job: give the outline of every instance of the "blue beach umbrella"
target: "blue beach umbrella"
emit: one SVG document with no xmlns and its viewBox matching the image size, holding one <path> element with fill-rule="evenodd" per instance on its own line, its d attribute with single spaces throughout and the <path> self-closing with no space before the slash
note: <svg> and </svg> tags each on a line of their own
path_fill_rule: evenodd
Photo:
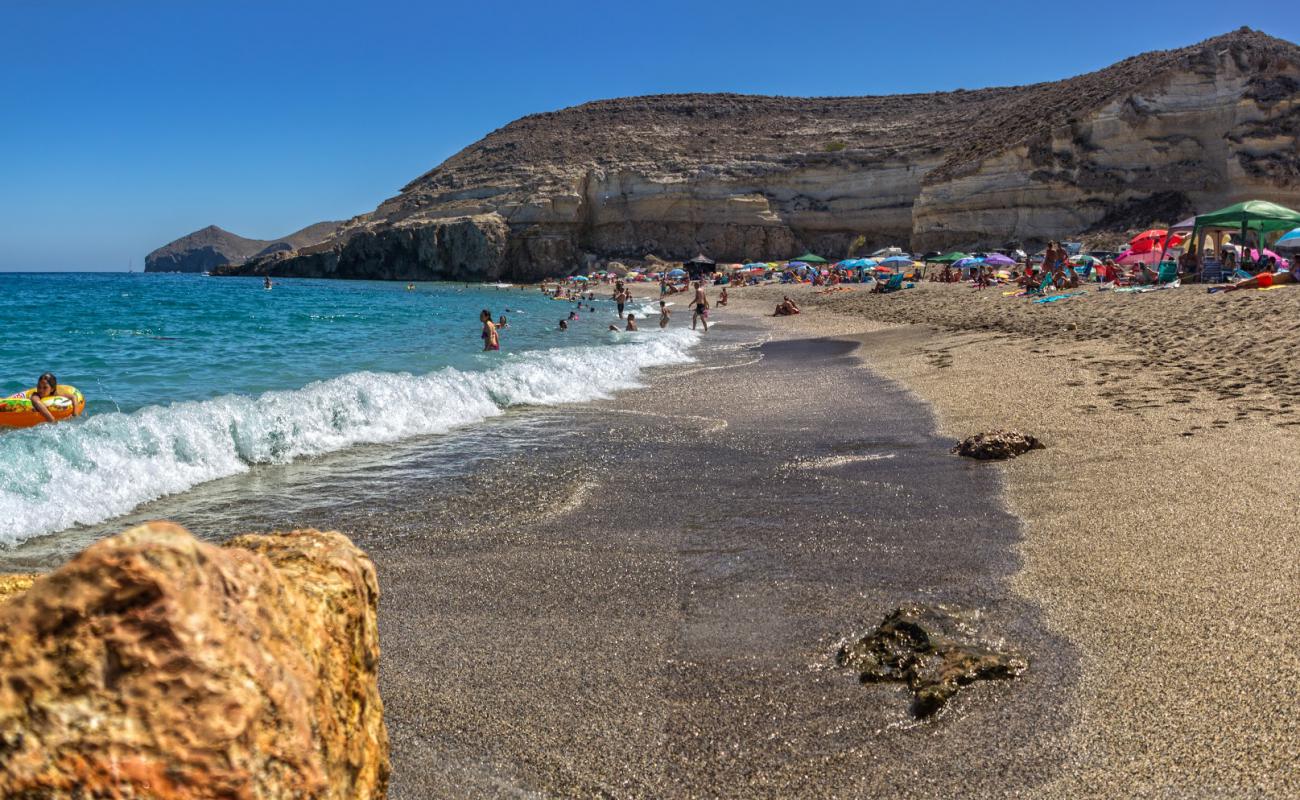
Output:
<svg viewBox="0 0 1300 800">
<path fill-rule="evenodd" d="M 687 274 L 683 269 L 677 268 L 667 272 L 666 274 L 671 277 L 683 276 Z"/>
<path fill-rule="evenodd" d="M 886 264 L 899 264 L 912 265 L 913 263 L 912 259 L 901 256 L 893 256 L 883 260 L 881 263 Z"/>
<path fill-rule="evenodd" d="M 1300 228 L 1296 228 L 1283 235 L 1274 245 L 1275 247 L 1292 248 L 1300 248 Z"/>
</svg>

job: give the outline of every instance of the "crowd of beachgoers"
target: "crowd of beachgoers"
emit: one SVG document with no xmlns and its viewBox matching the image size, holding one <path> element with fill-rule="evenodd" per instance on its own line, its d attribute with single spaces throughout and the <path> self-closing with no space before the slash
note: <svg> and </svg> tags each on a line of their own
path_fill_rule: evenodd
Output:
<svg viewBox="0 0 1300 800">
<path fill-rule="evenodd" d="M 1080 242 L 1053 241 L 1033 256 L 1016 246 L 999 249 L 908 254 L 898 247 L 884 248 L 867 257 L 848 258 L 833 262 L 812 252 L 787 261 L 717 264 L 702 255 L 676 268 L 627 268 L 620 265 L 567 279 L 570 289 L 595 282 L 657 283 L 661 297 L 690 290 L 692 279 L 719 286 L 748 286 L 774 283 L 834 288 L 851 288 L 866 283 L 874 293 L 887 293 L 907 288 L 920 281 L 968 282 L 977 288 L 1002 286 L 1014 289 L 1006 295 L 1063 297 L 1061 290 L 1078 291 L 1094 283 L 1105 289 L 1144 291 L 1193 283 L 1207 284 L 1212 292 L 1254 288 L 1266 289 L 1293 281 L 1292 260 L 1279 252 L 1300 248 L 1300 212 L 1266 201 L 1252 200 L 1186 219 L 1169 227 L 1152 227 L 1128 238 L 1122 247 L 1114 250 L 1084 249 Z M 777 315 L 798 313 L 798 307 L 786 297 L 776 310 Z"/>
</svg>

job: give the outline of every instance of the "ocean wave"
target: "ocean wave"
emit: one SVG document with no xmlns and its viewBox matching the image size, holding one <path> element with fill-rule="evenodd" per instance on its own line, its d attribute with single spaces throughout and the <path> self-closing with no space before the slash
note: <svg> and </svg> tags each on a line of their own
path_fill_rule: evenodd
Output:
<svg viewBox="0 0 1300 800">
<path fill-rule="evenodd" d="M 130 413 L 106 413 L 64 424 L 45 426 L 0 435 L 0 547 L 79 525 L 98 523 L 128 512 L 146 502 L 245 471 L 255 464 L 282 464 L 359 444 L 391 442 L 416 436 L 442 433 L 499 415 L 511 406 L 564 404 L 599 399 L 616 391 L 638 387 L 644 368 L 692 361 L 688 351 L 697 338 L 687 330 L 634 334 L 617 346 L 578 346 L 504 355 L 501 364 L 479 371 L 448 368 L 425 374 L 357 372 L 313 383 L 296 390 L 268 392 L 259 396 L 228 395 L 209 400 L 149 406 Z"/>
</svg>

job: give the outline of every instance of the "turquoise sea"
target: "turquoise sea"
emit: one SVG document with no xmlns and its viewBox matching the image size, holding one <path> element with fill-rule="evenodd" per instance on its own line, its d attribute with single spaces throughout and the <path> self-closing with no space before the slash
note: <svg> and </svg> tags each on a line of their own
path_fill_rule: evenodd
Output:
<svg viewBox="0 0 1300 800">
<path fill-rule="evenodd" d="M 0 353 L 0 389 L 5 395 L 31 387 L 44 370 L 81 390 L 87 399 L 87 415 L 67 422 L 18 430 L 0 429 L 0 548 L 32 537 L 110 520 L 150 501 L 248 470 L 257 464 L 288 464 L 360 445 L 434 436 L 483 422 L 513 407 L 583 402 L 636 386 L 647 367 L 686 362 L 697 337 L 683 326 L 661 332 L 652 323 L 637 333 L 607 331 L 617 317 L 607 288 L 597 288 L 596 311 L 584 307 L 566 334 L 557 328 L 575 304 L 547 299 L 535 288 L 419 283 L 410 291 L 401 283 L 280 279 L 270 291 L 257 279 L 155 274 L 0 273 L 0 321 L 10 333 Z M 508 319 L 499 353 L 483 353 L 478 317 L 481 308 Z M 642 317 L 653 313 L 648 303 L 635 309 Z"/>
</svg>

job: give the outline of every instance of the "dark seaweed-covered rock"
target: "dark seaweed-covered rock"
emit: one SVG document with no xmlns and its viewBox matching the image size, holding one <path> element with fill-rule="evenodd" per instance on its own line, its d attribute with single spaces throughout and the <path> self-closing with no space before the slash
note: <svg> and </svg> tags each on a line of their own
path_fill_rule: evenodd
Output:
<svg viewBox="0 0 1300 800">
<path fill-rule="evenodd" d="M 912 712 L 916 717 L 927 717 L 940 709 L 960 688 L 977 680 L 1006 679 L 1018 676 L 1028 668 L 1027 660 L 1017 654 L 998 649 L 980 639 L 969 616 L 949 607 L 908 604 L 889 613 L 877 628 L 867 635 L 843 644 L 836 656 L 837 665 L 857 671 L 863 683 L 889 681 L 906 682 L 914 697 Z"/>
<path fill-rule="evenodd" d="M 1044 449 L 1045 445 L 1032 435 L 1012 430 L 1000 430 L 980 433 L 965 439 L 952 448 L 951 453 L 981 460 L 999 460 L 1013 458 L 1034 449 Z"/>
</svg>

